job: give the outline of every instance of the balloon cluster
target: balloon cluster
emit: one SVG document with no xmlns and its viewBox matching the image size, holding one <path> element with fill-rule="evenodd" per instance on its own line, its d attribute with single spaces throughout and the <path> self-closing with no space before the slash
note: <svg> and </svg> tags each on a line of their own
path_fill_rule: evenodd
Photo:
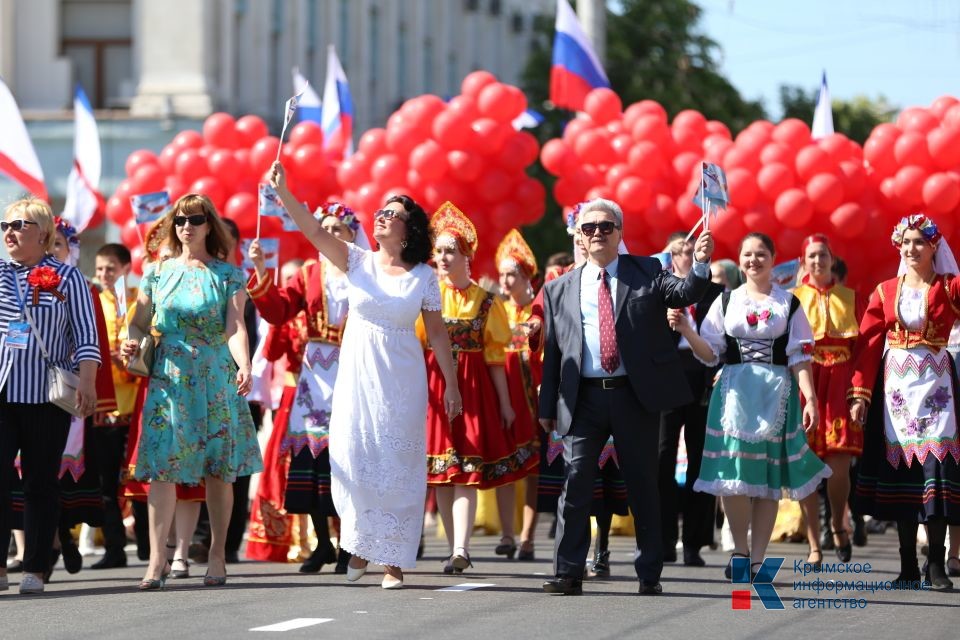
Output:
<svg viewBox="0 0 960 640">
<path fill-rule="evenodd" d="M 221 215 L 236 221 L 242 238 L 255 236 L 257 220 L 257 187 L 276 158 L 280 140 L 269 134 L 267 125 L 260 117 L 249 115 L 236 119 L 225 113 L 214 113 L 205 120 L 201 132 L 190 130 L 179 132 L 159 155 L 145 149 L 132 152 L 125 162 L 126 178 L 107 202 L 106 213 L 108 219 L 120 227 L 122 243 L 132 248 L 134 270 L 139 274 L 143 257 L 143 249 L 129 200 L 131 195 L 167 190 L 172 201 L 187 193 L 202 193 L 209 197 Z M 290 130 L 288 142 L 283 145 L 281 159 L 287 169 L 291 192 L 312 209 L 322 204 L 338 191 L 334 159 L 322 150 L 323 136 L 320 127 L 312 122 L 301 122 Z M 263 217 L 261 224 L 261 237 L 280 237 L 280 260 L 315 253 L 300 233 L 283 232 L 279 218 Z"/>
<path fill-rule="evenodd" d="M 461 94 L 446 102 L 434 95 L 422 95 L 408 100 L 388 119 L 386 127 L 367 130 L 360 139 L 357 152 L 338 166 L 337 175 L 345 200 L 369 227 L 370 217 L 391 194 L 407 194 L 423 205 L 429 214 L 447 200 L 452 201 L 469 216 L 477 228 L 481 243 L 475 261 L 480 272 L 491 272 L 496 245 L 510 228 L 535 222 L 541 218 L 545 209 L 545 191 L 541 183 L 526 175 L 526 168 L 538 158 L 539 145 L 534 135 L 513 129 L 512 121 L 526 110 L 527 103 L 523 92 L 516 87 L 498 82 L 493 74 L 477 70 L 462 81 Z"/>
</svg>

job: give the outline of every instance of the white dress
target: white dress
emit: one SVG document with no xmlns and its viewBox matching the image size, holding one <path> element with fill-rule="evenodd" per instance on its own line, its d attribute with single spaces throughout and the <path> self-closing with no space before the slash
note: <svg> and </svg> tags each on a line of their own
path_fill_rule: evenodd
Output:
<svg viewBox="0 0 960 640">
<path fill-rule="evenodd" d="M 406 568 L 414 567 L 421 534 L 426 486 L 425 420 L 427 404 L 427 376 L 422 347 L 413 328 L 422 310 L 441 311 L 441 300 L 436 276 L 430 267 L 422 263 L 403 275 L 390 276 L 376 266 L 374 253 L 348 244 L 349 315 L 341 347 L 339 371 L 334 390 L 329 443 L 332 497 L 341 519 L 341 547 L 359 557 L 375 563 Z"/>
</svg>

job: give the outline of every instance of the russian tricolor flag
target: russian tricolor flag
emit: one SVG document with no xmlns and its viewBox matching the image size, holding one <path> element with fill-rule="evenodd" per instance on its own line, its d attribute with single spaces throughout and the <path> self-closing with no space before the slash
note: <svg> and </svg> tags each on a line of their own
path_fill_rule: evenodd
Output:
<svg viewBox="0 0 960 640">
<path fill-rule="evenodd" d="M 66 199 L 62 217 L 69 222 L 80 232 L 87 227 L 97 210 L 105 205 L 103 196 L 99 191 L 99 184 L 101 176 L 101 147 L 97 124 L 88 97 L 78 84 L 75 92 L 74 105 L 75 122 L 74 163 L 67 180 Z"/>
<path fill-rule="evenodd" d="M 303 95 L 298 102 L 297 115 L 299 121 L 311 121 L 321 124 L 321 101 L 319 96 L 307 80 L 300 72 L 298 68 L 294 67 L 292 71 L 293 79 L 294 95 Z"/>
<path fill-rule="evenodd" d="M 567 0 L 558 0 L 557 5 L 556 32 L 553 50 L 550 84 L 550 99 L 556 106 L 577 111 L 582 110 L 586 95 L 593 89 L 601 87 L 609 87 L 610 83 L 594 51 L 573 10 Z"/>
<path fill-rule="evenodd" d="M 0 78 L 0 123 L 2 123 L 2 134 L 0 134 L 0 174 L 5 174 L 21 185 L 29 192 L 44 200 L 48 200 L 42 169 L 14 97 L 5 83 Z"/>
<path fill-rule="evenodd" d="M 333 45 L 329 45 L 328 50 L 327 73 L 325 83 L 322 106 L 321 125 L 324 136 L 324 149 L 346 157 L 353 153 L 352 130 L 352 124 L 354 116 L 354 108 L 348 82 Z"/>
</svg>

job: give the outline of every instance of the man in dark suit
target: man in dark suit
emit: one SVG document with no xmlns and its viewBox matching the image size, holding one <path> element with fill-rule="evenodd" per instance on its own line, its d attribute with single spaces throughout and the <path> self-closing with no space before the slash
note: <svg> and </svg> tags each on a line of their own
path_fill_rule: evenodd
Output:
<svg viewBox="0 0 960 640">
<path fill-rule="evenodd" d="M 679 535 L 678 514 L 683 513 L 683 563 L 687 566 L 705 566 L 699 550 L 712 542 L 716 507 L 716 496 L 692 490 L 693 485 L 699 474 L 704 447 L 708 400 L 716 367 L 707 367 L 694 357 L 689 344 L 676 330 L 679 323 L 687 323 L 698 330 L 713 302 L 725 290 L 721 285 L 711 282 L 704 296 L 697 304 L 681 309 L 667 309 L 667 321 L 673 331 L 673 341 L 677 346 L 684 375 L 692 394 L 692 401 L 662 412 L 660 418 L 659 463 L 659 484 L 664 562 L 673 562 L 677 560 L 676 546 Z M 678 232 L 669 236 L 666 250 L 670 252 L 672 272 L 677 276 L 685 279 L 693 265 L 694 244 L 686 240 L 686 233 Z M 678 487 L 675 476 L 681 428 L 683 432 L 687 455 L 686 481 L 682 489 Z"/>
<path fill-rule="evenodd" d="M 567 475 L 559 505 L 554 579 L 543 583 L 545 592 L 572 595 L 581 594 L 584 563 L 590 543 L 589 516 L 598 457 L 609 436 L 613 435 L 634 519 L 639 554 L 635 562 L 641 594 L 659 594 L 662 590 L 659 581 L 663 560 L 657 480 L 657 459 L 660 412 L 692 401 L 666 318 L 667 307 L 681 308 L 697 302 L 707 290 L 713 242 L 709 232 L 704 232 L 696 242 L 694 266 L 686 280 L 664 271 L 658 259 L 618 254 L 623 221 L 621 208 L 613 201 L 596 199 L 581 206 L 577 230 L 588 259 L 584 265 L 546 285 L 544 299 L 545 334 L 543 378 L 540 393 L 540 423 L 546 432 L 555 429 L 563 438 Z"/>
</svg>

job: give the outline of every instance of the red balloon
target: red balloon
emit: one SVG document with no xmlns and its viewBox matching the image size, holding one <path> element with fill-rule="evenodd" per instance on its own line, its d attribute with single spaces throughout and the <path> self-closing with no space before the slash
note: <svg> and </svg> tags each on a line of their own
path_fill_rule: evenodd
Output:
<svg viewBox="0 0 960 640">
<path fill-rule="evenodd" d="M 526 177 L 521 180 L 515 189 L 514 195 L 518 202 L 525 208 L 540 211 L 538 218 L 542 215 L 545 208 L 546 190 L 542 183 L 534 178 Z"/>
<path fill-rule="evenodd" d="M 707 135 L 720 135 L 729 140 L 732 140 L 731 132 L 727 125 L 719 121 L 713 120 L 708 120 L 705 127 Z"/>
<path fill-rule="evenodd" d="M 823 173 L 813 176 L 806 185 L 806 192 L 816 213 L 830 213 L 842 203 L 844 195 L 844 189 L 841 180 L 835 175 L 831 173 Z"/>
<path fill-rule="evenodd" d="M 248 164 L 241 171 L 241 165 L 237 158 L 236 153 L 242 150 L 231 151 L 223 149 L 213 152 L 207 159 L 207 164 L 211 174 L 227 184 L 231 184 L 244 176 L 240 174 L 246 172 Z"/>
<path fill-rule="evenodd" d="M 127 220 L 132 218 L 132 212 L 130 203 L 128 197 L 123 197 L 118 195 L 114 195 L 107 200 L 106 207 L 106 217 L 113 223 L 121 227 L 125 224 Z"/>
<path fill-rule="evenodd" d="M 270 169 L 276 158 L 280 143 L 279 139 L 273 136 L 267 136 L 257 141 L 251 149 L 250 154 L 251 171 L 253 175 L 260 176 Z"/>
<path fill-rule="evenodd" d="M 719 240 L 729 245 L 736 245 L 746 234 L 749 230 L 744 222 L 743 217 L 738 208 L 734 206 L 730 206 L 724 211 L 720 211 L 716 218 L 711 224 L 710 228 L 714 236 Z"/>
<path fill-rule="evenodd" d="M 140 167 L 147 165 L 155 165 L 159 164 L 159 159 L 155 153 L 147 149 L 141 149 L 133 152 L 127 157 L 125 164 L 125 169 L 127 177 L 132 177 Z"/>
<path fill-rule="evenodd" d="M 795 164 L 797 174 L 801 181 L 805 182 L 811 179 L 815 174 L 832 171 L 836 166 L 827 153 L 818 146 L 814 145 L 810 145 L 800 150 L 797 154 Z"/>
<path fill-rule="evenodd" d="M 411 168 L 419 173 L 424 179 L 429 181 L 439 179 L 447 170 L 449 165 L 446 152 L 438 143 L 432 140 L 426 140 L 420 144 L 411 152 L 409 164 Z"/>
<path fill-rule="evenodd" d="M 605 164 L 609 161 L 613 154 L 606 134 L 597 129 L 584 131 L 574 140 L 574 150 L 582 162 L 596 165 Z"/>
<path fill-rule="evenodd" d="M 776 235 L 776 247 L 778 255 L 787 256 L 799 256 L 802 241 L 809 233 L 806 229 L 784 228 Z"/>
<path fill-rule="evenodd" d="M 311 181 L 317 180 L 323 176 L 327 168 L 328 162 L 321 145 L 313 143 L 308 143 L 298 147 L 293 157 L 293 167 L 300 179 Z"/>
<path fill-rule="evenodd" d="M 462 182 L 471 182 L 479 177 L 485 165 L 483 159 L 478 155 L 471 151 L 454 150 L 447 153 L 447 159 L 449 166 L 451 176 L 456 179 Z M 563 145 L 562 141 L 555 140 L 558 144 Z"/>
<path fill-rule="evenodd" d="M 611 147 L 619 160 L 627 161 L 629 152 L 633 145 L 633 137 L 628 133 L 619 133 L 614 135 L 610 142 Z"/>
<path fill-rule="evenodd" d="M 171 201 L 174 202 L 187 193 L 186 189 L 188 185 L 177 175 L 170 175 L 166 177 L 164 187 L 168 193 Z"/>
<path fill-rule="evenodd" d="M 846 160 L 839 163 L 839 168 L 842 175 L 842 183 L 844 188 L 845 200 L 851 201 L 859 198 L 865 187 L 867 182 L 866 172 L 861 161 Z"/>
<path fill-rule="evenodd" d="M 774 238 L 780 230 L 781 226 L 773 213 L 772 207 L 764 203 L 754 208 L 754 210 L 746 212 L 742 216 L 744 224 L 750 231 L 756 231 L 767 235 Z M 737 238 L 734 246 L 736 249 L 741 238 Z M 734 253 L 734 260 L 737 260 L 738 251 Z"/>
<path fill-rule="evenodd" d="M 894 189 L 897 197 L 907 208 L 914 209 L 923 206 L 923 186 L 928 176 L 927 171 L 920 167 L 911 165 L 902 168 L 897 172 L 894 178 Z"/>
<path fill-rule="evenodd" d="M 685 188 L 692 178 L 693 172 L 695 168 L 699 169 L 700 156 L 692 152 L 685 152 L 679 154 L 673 158 L 672 164 L 674 172 L 674 183 L 681 188 Z"/>
<path fill-rule="evenodd" d="M 289 139 L 290 144 L 297 147 L 310 144 L 318 145 L 322 147 L 324 138 L 321 127 L 315 122 L 311 121 L 302 121 L 297 124 L 290 130 Z"/>
<path fill-rule="evenodd" d="M 175 172 L 179 176 L 187 183 L 191 183 L 208 174 L 209 169 L 205 160 L 200 155 L 196 149 L 186 149 L 181 151 L 175 164 Z"/>
<path fill-rule="evenodd" d="M 690 128 L 685 128 L 674 126 L 671 131 L 671 137 L 674 142 L 675 149 L 679 152 L 687 151 L 698 152 L 702 152 L 702 137 L 698 132 Z"/>
<path fill-rule="evenodd" d="M 774 207 L 774 213 L 778 221 L 786 227 L 792 229 L 802 229 L 811 221 L 814 211 L 813 206 L 804 190 L 793 188 L 785 191 L 777 198 Z"/>
<path fill-rule="evenodd" d="M 925 134 L 940 124 L 938 118 L 924 108 L 917 107 L 913 107 L 902 110 L 896 121 L 897 126 L 905 132 L 912 131 Z"/>
<path fill-rule="evenodd" d="M 177 134 L 171 143 L 175 147 L 182 150 L 185 149 L 198 149 L 203 146 L 204 140 L 202 135 L 199 131 L 193 130 L 185 130 Z"/>
<path fill-rule="evenodd" d="M 891 176 L 898 170 L 898 165 L 894 155 L 894 148 L 898 135 L 887 133 L 878 136 L 875 129 L 864 146 L 864 157 L 865 163 L 876 171 L 882 176 Z"/>
<path fill-rule="evenodd" d="M 760 160 L 759 155 L 745 147 L 736 144 L 725 153 L 722 164 L 725 168 L 730 169 L 738 167 L 748 169 L 755 172 L 759 170 L 760 166 Z"/>
<path fill-rule="evenodd" d="M 404 164 L 397 155 L 387 154 L 375 160 L 371 166 L 370 174 L 375 184 L 379 185 L 381 189 L 400 183 L 404 180 L 406 173 L 406 168 Z"/>
<path fill-rule="evenodd" d="M 579 162 L 575 154 L 563 140 L 557 139 L 550 139 L 543 147 L 540 153 L 540 160 L 546 170 L 554 176 L 561 176 L 572 172 Z M 453 164 L 452 158 L 450 163 Z"/>
<path fill-rule="evenodd" d="M 894 145 L 894 157 L 901 166 L 908 165 L 916 165 L 929 169 L 933 167 L 933 161 L 927 147 L 927 136 L 923 133 L 915 131 L 906 131 L 897 139 Z"/>
<path fill-rule="evenodd" d="M 123 224 L 120 233 L 120 239 L 122 244 L 127 247 L 135 247 L 141 245 L 143 241 L 135 219 L 131 216 Z"/>
<path fill-rule="evenodd" d="M 928 177 L 923 186 L 922 197 L 926 212 L 934 215 L 945 214 L 953 210 L 960 201 L 960 181 L 954 173 L 934 173 Z"/>
<path fill-rule="evenodd" d="M 656 229 L 672 231 L 678 226 L 679 220 L 677 215 L 675 202 L 671 197 L 665 194 L 656 194 L 645 212 L 645 219 L 652 229 Z"/>
<path fill-rule="evenodd" d="M 554 199 L 562 206 L 573 206 L 582 200 L 585 192 L 580 188 L 572 178 L 568 177 L 561 177 L 554 183 L 553 190 Z"/>
<path fill-rule="evenodd" d="M 343 188 L 352 190 L 360 187 L 364 182 L 368 175 L 369 168 L 366 163 L 366 157 L 362 152 L 358 152 L 349 158 L 345 159 L 337 168 L 337 178 Z"/>
<path fill-rule="evenodd" d="M 218 112 L 207 117 L 203 125 L 203 139 L 206 144 L 216 148 L 225 148 L 232 149 L 237 147 L 240 139 L 237 133 L 235 119 L 229 113 Z"/>
<path fill-rule="evenodd" d="M 136 275 L 142 275 L 143 267 L 143 263 L 145 256 L 145 251 L 143 247 L 139 245 L 130 248 L 131 258 L 131 270 Z"/>
<path fill-rule="evenodd" d="M 860 236 L 866 228 L 867 222 L 867 217 L 859 204 L 854 202 L 848 202 L 838 207 L 834 212 L 830 214 L 830 222 L 832 229 L 831 235 L 840 237 L 846 239 L 854 239 Z"/>
<path fill-rule="evenodd" d="M 931 130 L 926 136 L 927 148 L 931 157 L 938 167 L 942 169 L 952 169 L 960 165 L 960 127 L 948 127 L 942 126 Z"/>
<path fill-rule="evenodd" d="M 616 199 L 621 205 L 624 211 L 630 213 L 639 213 L 645 210 L 649 205 L 653 194 L 649 182 L 637 177 L 632 176 L 628 176 L 621 181 L 616 189 Z"/>
<path fill-rule="evenodd" d="M 465 77 L 461 83 L 461 94 L 473 98 L 477 98 L 484 87 L 497 82 L 496 78 L 492 73 L 483 70 L 479 70 L 470 73 Z"/>
<path fill-rule="evenodd" d="M 960 103 L 956 97 L 945 95 L 935 100 L 932 104 L 929 110 L 937 119 L 942 119 L 951 106 Z"/>
<path fill-rule="evenodd" d="M 596 88 L 589 92 L 585 98 L 583 110 L 597 123 L 603 125 L 619 119 L 622 114 L 622 102 L 619 96 L 612 90 L 608 88 Z"/>
<path fill-rule="evenodd" d="M 400 109 L 409 117 L 410 123 L 414 130 L 419 132 L 425 136 L 429 134 L 431 125 L 435 117 L 446 108 L 446 104 L 442 99 L 435 95 L 429 94 L 424 94 L 406 101 Z"/>
<path fill-rule="evenodd" d="M 415 129 L 412 123 L 408 122 L 391 126 L 388 125 L 386 132 L 386 144 L 389 151 L 402 157 L 407 157 L 413 150 L 424 138 L 424 133 Z"/>
<path fill-rule="evenodd" d="M 673 143 L 671 131 L 667 124 L 657 116 L 648 114 L 640 117 L 634 126 L 631 131 L 634 139 L 638 141 L 643 140 L 647 140 L 657 145 L 666 158 L 673 154 Z"/>
<path fill-rule="evenodd" d="M 795 118 L 788 118 L 776 125 L 772 133 L 772 139 L 776 142 L 781 143 L 798 150 L 810 143 L 811 137 L 811 132 L 809 126 L 804 122 Z"/>
<path fill-rule="evenodd" d="M 431 131 L 434 139 L 447 149 L 465 149 L 472 148 L 475 138 L 475 134 L 471 128 L 472 118 L 449 108 L 436 116 L 432 124 Z"/>
<path fill-rule="evenodd" d="M 514 132 L 512 125 L 505 123 L 501 123 L 489 118 L 480 118 L 473 123 L 471 128 L 474 132 L 476 137 L 476 141 L 474 149 L 483 155 L 494 155 L 499 154 L 506 141 Z"/>
<path fill-rule="evenodd" d="M 691 199 L 688 195 L 684 194 L 677 199 L 676 206 L 677 214 L 681 224 L 686 227 L 692 227 L 702 216 L 702 211 L 699 206 L 693 203 Z"/>
<path fill-rule="evenodd" d="M 156 164 L 147 164 L 139 166 L 131 180 L 137 193 L 147 193 L 160 191 L 164 189 L 165 183 L 165 176 L 162 169 Z"/>
<path fill-rule="evenodd" d="M 387 152 L 386 139 L 386 130 L 382 128 L 375 128 L 367 131 L 361 136 L 358 145 L 358 151 L 362 152 L 369 157 L 378 157 Z"/>
<path fill-rule="evenodd" d="M 504 199 L 512 190 L 513 182 L 509 174 L 499 169 L 494 168 L 487 171 L 481 176 L 478 182 L 478 192 L 481 198 L 486 201 L 492 203 L 498 202 Z"/>
<path fill-rule="evenodd" d="M 761 165 L 767 165 L 775 163 L 782 163 L 790 166 L 794 165 L 796 154 L 795 149 L 781 142 L 770 142 L 764 146 L 760 154 Z"/>
<path fill-rule="evenodd" d="M 701 138 L 705 136 L 707 120 L 700 112 L 692 109 L 688 109 L 680 112 L 673 118 L 672 127 L 674 130 L 681 129 L 689 129 Z"/>
<path fill-rule="evenodd" d="M 730 196 L 730 203 L 736 208 L 743 210 L 749 210 L 755 203 L 759 193 L 757 179 L 751 171 L 741 168 L 733 168 L 727 173 L 727 177 Z"/>
<path fill-rule="evenodd" d="M 218 179 L 212 176 L 204 176 L 194 181 L 189 188 L 189 192 L 194 193 L 200 193 L 208 196 L 218 211 L 223 210 L 227 195 L 226 189 Z"/>
<path fill-rule="evenodd" d="M 175 146 L 172 143 L 165 146 L 158 157 L 157 162 L 166 174 L 172 174 L 175 170 L 175 163 L 181 149 Z"/>
<path fill-rule="evenodd" d="M 524 131 L 518 131 L 509 136 L 502 148 L 499 160 L 500 165 L 509 171 L 519 171 L 534 163 L 539 155 L 539 143 L 533 135 Z"/>
<path fill-rule="evenodd" d="M 892 123 L 886 122 L 878 125 L 871 132 L 871 137 L 885 137 L 889 136 L 897 139 L 903 132 L 899 127 Z"/>
<path fill-rule="evenodd" d="M 502 123 L 510 123 L 527 109 L 527 101 L 522 91 L 515 87 L 497 82 L 486 85 L 477 96 L 477 105 L 481 114 Z"/>
<path fill-rule="evenodd" d="M 267 125 L 262 118 L 255 115 L 244 115 L 236 121 L 235 129 L 239 139 L 239 146 L 250 148 L 260 139 L 270 134 Z"/>
<path fill-rule="evenodd" d="M 607 169 L 605 176 L 605 185 L 611 189 L 615 189 L 623 179 L 633 174 L 627 163 L 617 163 Z"/>
</svg>

